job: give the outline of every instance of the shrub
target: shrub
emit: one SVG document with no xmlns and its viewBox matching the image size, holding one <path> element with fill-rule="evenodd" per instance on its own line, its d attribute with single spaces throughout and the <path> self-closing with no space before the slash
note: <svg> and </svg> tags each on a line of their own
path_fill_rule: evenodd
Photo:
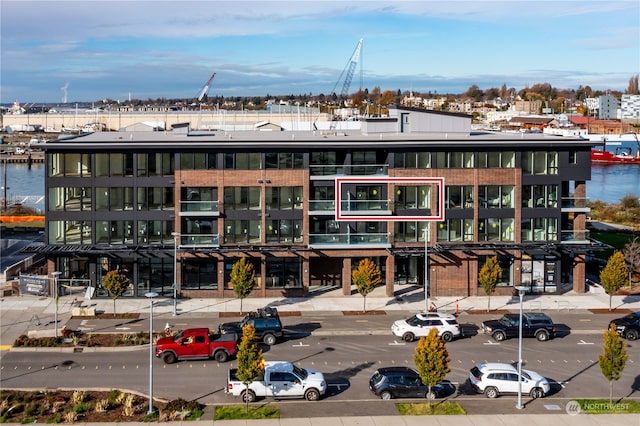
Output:
<svg viewBox="0 0 640 426">
<path fill-rule="evenodd" d="M 81 414 L 89 410 L 89 406 L 87 402 L 78 402 L 80 403 L 76 403 L 73 407 L 73 412 L 77 414 Z"/>
</svg>

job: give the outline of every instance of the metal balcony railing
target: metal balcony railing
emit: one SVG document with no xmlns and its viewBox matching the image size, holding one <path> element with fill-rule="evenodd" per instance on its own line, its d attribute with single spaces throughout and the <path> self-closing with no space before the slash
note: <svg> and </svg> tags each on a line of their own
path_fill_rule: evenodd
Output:
<svg viewBox="0 0 640 426">
<path fill-rule="evenodd" d="M 389 237 L 387 233 L 352 233 L 348 234 L 309 234 L 309 245 L 364 245 L 379 244 L 384 245 L 389 244 Z"/>
<path fill-rule="evenodd" d="M 583 197 L 561 197 L 561 208 L 578 209 L 588 209 L 589 198 Z"/>
<path fill-rule="evenodd" d="M 180 216 L 191 215 L 210 215 L 216 216 L 220 214 L 219 207 L 219 201 L 184 201 L 180 200 Z"/>
<path fill-rule="evenodd" d="M 309 200 L 309 211 L 324 211 L 331 212 L 335 211 L 336 204 L 334 200 Z"/>
<path fill-rule="evenodd" d="M 365 211 L 371 213 L 380 212 L 380 214 L 390 214 L 390 200 L 342 200 L 341 203 L 341 210 L 343 214 L 356 213 Z"/>
<path fill-rule="evenodd" d="M 180 240 L 179 247 L 183 248 L 190 247 L 219 247 L 220 243 L 220 238 L 219 234 L 180 234 Z"/>
<path fill-rule="evenodd" d="M 582 243 L 590 240 L 590 230 L 561 230 L 561 243 L 572 243 L 570 242 Z"/>
<path fill-rule="evenodd" d="M 380 176 L 388 176 L 389 164 L 376 164 L 374 165 L 310 165 L 309 167 L 311 176 Z"/>
</svg>

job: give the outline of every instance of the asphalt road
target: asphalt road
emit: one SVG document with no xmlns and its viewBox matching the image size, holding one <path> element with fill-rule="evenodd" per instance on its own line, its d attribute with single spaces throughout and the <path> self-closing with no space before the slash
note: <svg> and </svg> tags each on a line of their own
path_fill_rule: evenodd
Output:
<svg viewBox="0 0 640 426">
<path fill-rule="evenodd" d="M 295 330 L 285 340 L 271 347 L 262 346 L 267 360 L 290 360 L 305 368 L 314 368 L 325 373 L 330 390 L 320 403 L 306 403 L 300 400 L 281 403 L 284 410 L 302 410 L 304 416 L 351 415 L 349 411 L 367 409 L 370 414 L 386 414 L 394 406 L 382 402 L 369 392 L 368 379 L 377 367 L 391 365 L 413 365 L 413 352 L 417 342 L 405 343 L 387 331 L 395 315 L 372 315 L 349 318 L 333 316 L 309 316 L 305 315 L 283 318 L 288 330 Z M 609 384 L 603 377 L 597 364 L 602 345 L 602 331 L 610 319 L 609 315 L 573 313 L 553 315 L 566 332 L 547 343 L 525 338 L 523 345 L 524 367 L 545 375 L 553 383 L 551 395 L 539 401 L 530 401 L 527 396 L 523 401 L 541 412 L 552 411 L 574 398 L 609 398 Z M 148 395 L 149 351 L 139 349 L 131 351 L 107 352 L 9 352 L 2 357 L 1 388 L 126 388 Z M 238 399 L 224 394 L 227 371 L 235 362 L 219 364 L 214 361 L 190 361 L 167 365 L 155 357 L 152 361 L 154 382 L 154 397 L 196 399 L 207 404 L 237 403 Z M 448 377 L 458 388 L 451 396 L 465 406 L 472 406 L 481 411 L 503 406 L 506 413 L 513 409 L 515 398 L 507 395 L 493 402 L 472 392 L 465 383 L 470 368 L 476 363 L 486 361 L 517 362 L 518 342 L 514 339 L 498 343 L 484 335 L 475 335 L 447 343 L 451 361 L 451 372 Z M 620 380 L 614 383 L 614 396 L 640 399 L 640 343 L 629 342 L 630 358 Z M 201 325 L 200 321 L 212 326 L 223 319 L 182 319 L 178 317 L 175 321 L 178 328 Z M 110 327 L 127 331 L 148 326 L 147 320 L 113 323 Z M 471 328 L 484 318 L 492 316 L 463 314 L 459 321 Z M 93 320 L 96 332 L 101 325 L 104 332 L 108 327 L 102 321 Z M 87 320 L 82 326 L 91 326 L 91 320 Z"/>
</svg>

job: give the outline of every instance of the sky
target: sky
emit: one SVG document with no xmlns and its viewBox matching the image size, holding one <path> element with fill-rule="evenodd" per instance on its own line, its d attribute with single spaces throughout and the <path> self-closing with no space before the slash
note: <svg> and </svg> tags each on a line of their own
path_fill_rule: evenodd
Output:
<svg viewBox="0 0 640 426">
<path fill-rule="evenodd" d="M 236 1 L 90 0 L 0 0 L 0 103 L 61 103 L 66 97 L 67 103 L 104 100 L 197 98 L 212 73 L 216 73 L 207 95 L 231 97 L 341 93 L 347 69 L 360 38 L 364 43 L 348 92 L 353 93 L 361 88 L 426 93 L 463 93 L 474 84 L 483 90 L 504 85 L 517 90 L 543 82 L 561 90 L 589 86 L 593 89 L 625 91 L 631 78 L 640 72 L 640 0 L 550 0 L 468 1 L 450 0 L 370 1 L 358 0 Z"/>
</svg>

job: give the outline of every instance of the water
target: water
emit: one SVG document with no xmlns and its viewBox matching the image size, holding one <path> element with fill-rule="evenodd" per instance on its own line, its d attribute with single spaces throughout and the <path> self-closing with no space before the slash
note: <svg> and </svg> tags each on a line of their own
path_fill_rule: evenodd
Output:
<svg viewBox="0 0 640 426">
<path fill-rule="evenodd" d="M 633 195 L 640 198 L 640 164 L 630 164 L 628 165 L 593 165 L 591 180 L 587 182 L 587 198 L 591 201 L 599 200 L 608 203 L 618 203 L 620 199 L 628 195 Z"/>
<path fill-rule="evenodd" d="M 640 165 L 592 165 L 592 178 L 587 184 L 587 197 L 592 201 L 598 200 L 608 203 L 617 203 L 626 195 L 640 196 Z M 44 193 L 44 164 L 33 164 L 29 170 L 28 164 L 7 164 L 7 179 L 8 183 L 7 196 L 8 200 L 12 201 L 22 196 L 37 196 L 42 197 Z M 44 211 L 44 200 L 36 204 L 31 201 L 24 204 Z M 2 173 L 2 185 L 4 188 L 4 173 Z M 0 197 L 4 196 L 3 192 Z"/>
<path fill-rule="evenodd" d="M 22 202 L 23 205 L 37 209 L 39 211 L 44 211 L 44 165 L 39 163 L 30 165 L 21 163 L 15 164 L 6 164 L 6 172 L 7 188 L 6 193 L 8 202 Z M 2 192 L 0 194 L 0 198 L 4 198 L 5 175 L 3 167 L 1 179 Z M 30 198 L 25 202 L 23 201 L 26 196 Z"/>
</svg>

